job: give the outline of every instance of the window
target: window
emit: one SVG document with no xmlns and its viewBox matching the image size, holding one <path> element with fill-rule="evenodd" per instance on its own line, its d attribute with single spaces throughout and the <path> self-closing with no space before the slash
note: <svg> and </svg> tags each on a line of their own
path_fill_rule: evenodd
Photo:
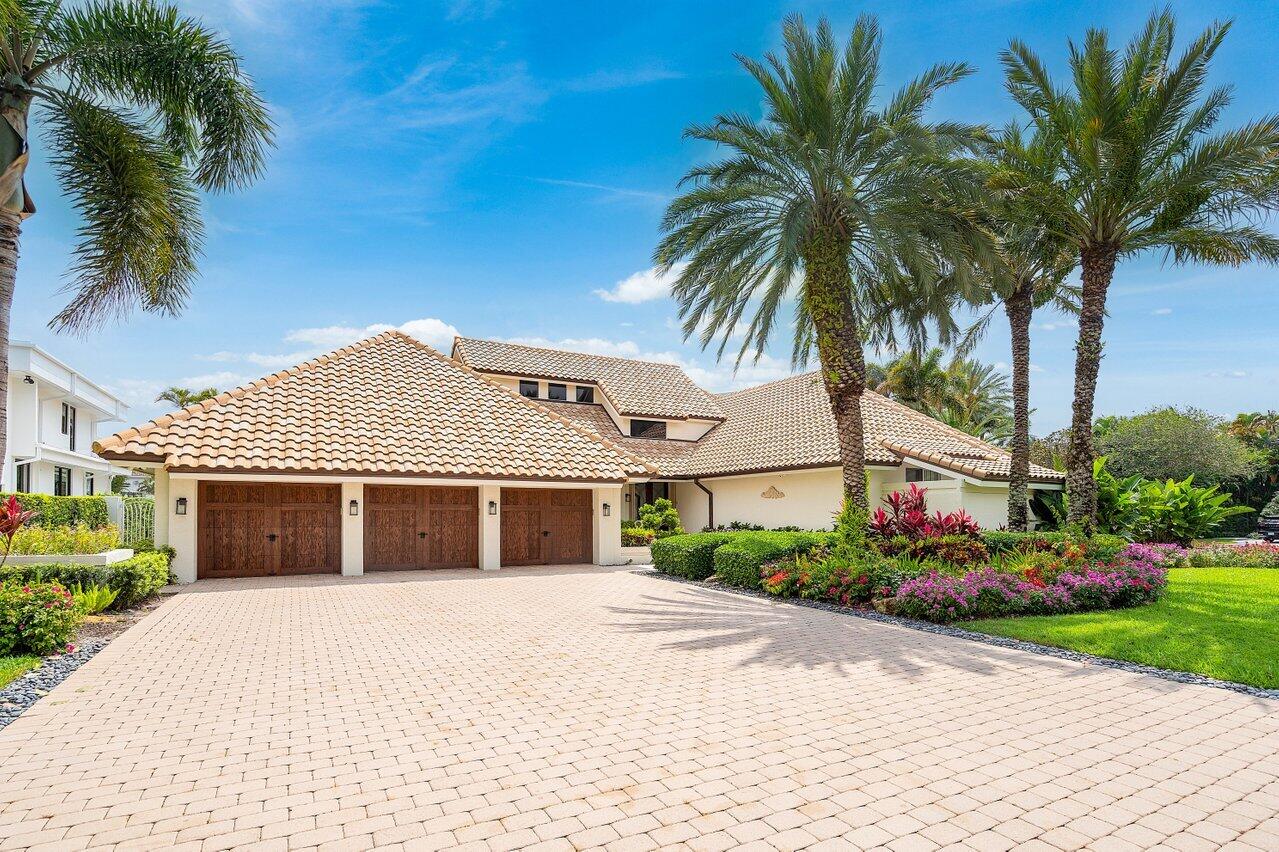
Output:
<svg viewBox="0 0 1279 852">
<path fill-rule="evenodd" d="M 555 401 L 567 401 L 567 386 L 563 384 L 548 383 L 547 390 L 547 399 Z"/>
<path fill-rule="evenodd" d="M 539 395 L 539 383 L 535 381 L 520 380 L 519 385 L 519 393 L 528 398 L 537 399 Z"/>
<path fill-rule="evenodd" d="M 944 478 L 941 474 L 935 471 L 912 467 L 905 468 L 905 481 L 909 483 L 912 482 L 919 482 L 942 481 Z"/>
<path fill-rule="evenodd" d="M 71 469 L 66 467 L 55 466 L 54 471 L 54 492 L 55 496 L 70 496 L 71 492 Z"/>
<path fill-rule="evenodd" d="M 74 451 L 76 447 L 76 408 L 64 402 L 62 403 L 61 426 L 61 433 L 69 436 L 69 449 Z"/>
<path fill-rule="evenodd" d="M 576 401 L 579 403 L 594 403 L 594 388 L 587 386 L 577 386 L 575 390 L 576 392 Z"/>
<path fill-rule="evenodd" d="M 630 436 L 636 438 L 643 438 L 666 439 L 666 423 L 662 421 L 631 419 L 630 424 Z"/>
<path fill-rule="evenodd" d="M 20 464 L 16 465 L 17 477 L 17 491 L 21 493 L 30 493 L 31 464 L 26 464 Z"/>
<path fill-rule="evenodd" d="M 95 494 L 95 478 L 93 473 L 86 472 L 84 476 L 84 495 L 91 496 Z"/>
</svg>

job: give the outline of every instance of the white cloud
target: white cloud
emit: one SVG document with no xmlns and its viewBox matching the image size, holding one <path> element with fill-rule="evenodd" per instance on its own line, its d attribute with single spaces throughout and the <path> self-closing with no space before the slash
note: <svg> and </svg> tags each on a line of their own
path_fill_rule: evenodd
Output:
<svg viewBox="0 0 1279 852">
<path fill-rule="evenodd" d="M 1048 322 L 1035 324 L 1035 328 L 1045 331 L 1051 331 L 1067 329 L 1077 329 L 1078 325 L 1076 320 L 1069 318 L 1065 318 Z"/>
<path fill-rule="evenodd" d="M 595 295 L 608 302 L 635 304 L 663 298 L 669 295 L 671 286 L 687 264 L 681 263 L 675 265 L 669 272 L 662 274 L 656 266 L 636 273 L 616 283 L 612 290 L 597 289 L 593 291 Z"/>
<path fill-rule="evenodd" d="M 447 354 L 451 350 L 453 338 L 460 334 L 457 328 L 437 318 L 422 318 L 406 322 L 398 326 L 382 323 L 376 323 L 361 327 L 338 325 L 295 329 L 288 332 L 284 338 L 284 342 L 306 344 L 318 350 L 332 350 L 395 328 Z"/>
<path fill-rule="evenodd" d="M 565 90 L 577 92 L 589 92 L 608 91 L 624 88 L 645 85 L 650 83 L 683 78 L 683 74 L 658 65 L 650 65 L 631 69 L 609 70 L 601 69 L 584 76 L 565 81 L 562 86 Z"/>
<path fill-rule="evenodd" d="M 1242 370 L 1237 370 L 1217 371 L 1209 371 L 1206 375 L 1213 378 L 1245 378 L 1249 376 L 1249 372 Z"/>
<path fill-rule="evenodd" d="M 504 339 L 508 342 L 529 346 L 635 359 L 641 357 L 640 347 L 634 341 L 613 341 L 601 338 L 586 338 L 582 339 L 570 338 L 555 340 L 539 337 L 516 337 Z"/>
<path fill-rule="evenodd" d="M 1167 307 L 1164 307 L 1153 310 L 1151 314 L 1158 316 L 1162 316 L 1169 315 L 1173 312 L 1172 308 Z"/>
</svg>

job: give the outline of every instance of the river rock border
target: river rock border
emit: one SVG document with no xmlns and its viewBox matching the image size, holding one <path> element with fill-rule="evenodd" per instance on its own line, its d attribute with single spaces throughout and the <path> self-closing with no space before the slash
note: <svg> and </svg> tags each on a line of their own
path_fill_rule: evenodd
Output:
<svg viewBox="0 0 1279 852">
<path fill-rule="evenodd" d="M 718 584 L 712 584 L 664 574 L 652 569 L 635 572 L 646 576 L 711 590 L 821 610 L 898 626 L 918 631 L 947 636 L 1046 656 L 1152 676 L 1179 683 L 1204 686 L 1227 690 L 1258 698 L 1279 699 L 1279 689 L 1267 689 L 1234 682 L 1224 681 L 1197 674 L 1160 668 L 1004 637 L 994 636 L 960 628 L 889 615 L 872 610 L 862 610 L 821 601 L 773 596 L 759 590 L 745 589 Z"/>
<path fill-rule="evenodd" d="M 4 728 L 58 685 L 109 643 L 107 639 L 90 639 L 79 644 L 73 652 L 45 658 L 40 665 L 18 678 L 0 691 L 0 729 Z"/>
</svg>

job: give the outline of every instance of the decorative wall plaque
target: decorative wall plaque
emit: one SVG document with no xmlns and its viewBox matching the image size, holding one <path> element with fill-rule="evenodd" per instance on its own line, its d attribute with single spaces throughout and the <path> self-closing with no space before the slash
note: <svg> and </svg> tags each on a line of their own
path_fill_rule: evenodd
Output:
<svg viewBox="0 0 1279 852">
<path fill-rule="evenodd" d="M 781 499 L 785 497 L 785 493 L 770 485 L 768 489 L 761 493 L 761 497 L 767 499 Z"/>
</svg>

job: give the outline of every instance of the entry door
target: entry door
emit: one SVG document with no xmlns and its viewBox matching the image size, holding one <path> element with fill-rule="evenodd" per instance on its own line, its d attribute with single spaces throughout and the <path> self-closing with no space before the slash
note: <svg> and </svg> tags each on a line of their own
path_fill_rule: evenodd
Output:
<svg viewBox="0 0 1279 852">
<path fill-rule="evenodd" d="M 409 570 L 429 568 L 455 568 L 478 567 L 478 489 L 470 487 L 399 486 L 365 486 L 365 529 L 364 542 L 366 570 Z"/>
<path fill-rule="evenodd" d="M 592 516 L 591 491 L 583 489 L 527 489 L 503 488 L 502 492 L 501 561 L 503 565 L 570 564 L 590 562 L 592 557 Z"/>
<path fill-rule="evenodd" d="M 341 537 L 340 486 L 216 481 L 198 484 L 197 577 L 246 577 L 339 572 L 340 568 Z"/>
</svg>

